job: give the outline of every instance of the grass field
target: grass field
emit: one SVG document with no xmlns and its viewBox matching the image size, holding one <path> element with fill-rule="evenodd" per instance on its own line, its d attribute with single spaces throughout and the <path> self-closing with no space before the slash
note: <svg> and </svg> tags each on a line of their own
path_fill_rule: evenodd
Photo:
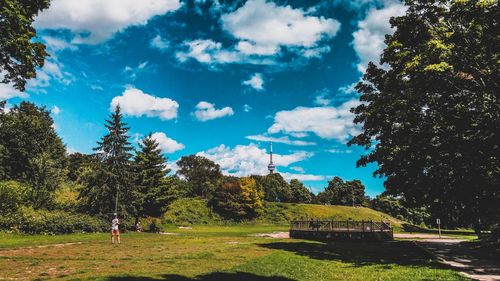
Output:
<svg viewBox="0 0 500 281">
<path fill-rule="evenodd" d="M 208 280 L 269 281 L 310 280 L 466 280 L 455 272 L 442 268 L 426 253 L 410 241 L 399 241 L 384 243 L 361 243 L 347 242 L 327 244 L 302 240 L 264 238 L 252 236 L 252 234 L 286 230 L 286 227 L 261 225 L 263 226 L 229 226 L 225 227 L 195 226 L 190 230 L 166 229 L 174 234 L 125 233 L 122 238 L 124 242 L 120 245 L 110 245 L 108 234 L 83 234 L 52 236 L 32 236 L 8 234 L 0 234 L 0 280 L 54 280 L 159 280 L 182 281 Z M 59 245 L 47 245 L 81 241 L 81 244 Z"/>
</svg>

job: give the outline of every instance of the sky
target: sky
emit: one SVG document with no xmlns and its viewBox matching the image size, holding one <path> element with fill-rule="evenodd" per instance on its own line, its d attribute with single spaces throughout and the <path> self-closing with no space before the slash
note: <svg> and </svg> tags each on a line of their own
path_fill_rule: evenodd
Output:
<svg viewBox="0 0 500 281">
<path fill-rule="evenodd" d="M 24 100 L 47 106 L 55 122 L 55 127 L 70 152 L 91 153 L 98 140 L 105 134 L 104 121 L 119 104 L 130 129 L 130 139 L 135 144 L 150 133 L 158 141 L 174 172 L 176 160 L 185 155 L 196 154 L 204 156 L 219 164 L 224 173 L 239 176 L 266 174 L 269 160 L 269 143 L 273 142 L 273 158 L 279 172 L 288 180 L 296 178 L 302 181 L 316 193 L 322 190 L 333 176 L 338 176 L 346 180 L 360 179 L 366 187 L 366 193 L 372 197 L 382 192 L 384 179 L 372 177 L 375 164 L 356 169 L 356 161 L 367 152 L 364 148 L 345 145 L 351 137 L 361 132 L 361 126 L 354 123 L 350 109 L 360 104 L 354 85 L 360 80 L 368 62 L 378 63 L 385 35 L 393 32 L 389 23 L 390 17 L 404 14 L 406 8 L 397 0 L 352 0 L 284 1 L 257 0 L 237 1 L 199 0 L 52 0 L 50 8 L 40 13 L 34 22 L 40 41 L 44 42 L 50 55 L 43 68 L 37 70 L 37 78 L 28 81 L 26 92 L 20 92 L 6 84 L 0 84 L 0 100 L 6 99 L 9 107 Z"/>
</svg>

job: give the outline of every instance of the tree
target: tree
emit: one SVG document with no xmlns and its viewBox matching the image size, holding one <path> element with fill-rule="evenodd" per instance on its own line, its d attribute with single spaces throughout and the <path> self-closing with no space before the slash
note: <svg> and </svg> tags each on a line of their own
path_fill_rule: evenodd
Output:
<svg viewBox="0 0 500 281">
<path fill-rule="evenodd" d="M 136 224 L 140 217 L 147 216 L 151 216 L 160 217 L 165 199 L 163 195 L 169 189 L 165 185 L 164 179 L 170 170 L 166 168 L 166 160 L 162 153 L 158 143 L 153 139 L 151 133 L 139 143 L 139 148 L 134 159 L 134 165 L 135 182 L 132 194 L 132 204 L 135 210 Z"/>
<path fill-rule="evenodd" d="M 263 193 L 262 189 L 253 178 L 249 177 L 238 178 L 232 177 L 227 177 L 224 181 L 222 185 L 218 187 L 213 197 L 210 202 L 210 205 L 219 213 L 225 217 L 238 220 L 243 219 L 250 219 L 256 216 L 262 207 L 262 201 Z"/>
<path fill-rule="evenodd" d="M 296 203 L 310 203 L 312 200 L 313 194 L 305 187 L 303 183 L 296 179 L 292 179 L 290 182 L 291 196 L 291 201 L 289 202 Z"/>
<path fill-rule="evenodd" d="M 44 64 L 44 58 L 49 55 L 45 50 L 45 46 L 40 42 L 36 40 L 37 36 L 36 31 L 32 26 L 35 17 L 40 11 L 49 7 L 49 0 L 1 0 L 0 6 L 0 83 L 13 83 L 14 88 L 24 92 L 25 88 L 26 80 L 36 77 L 36 67 L 42 67 Z"/>
<path fill-rule="evenodd" d="M 430 215 L 427 211 L 425 207 L 415 208 L 409 208 L 405 206 L 405 202 L 404 198 L 400 197 L 396 197 L 389 195 L 383 194 L 379 194 L 376 198 L 372 200 L 372 208 L 390 215 L 401 220 L 409 222 L 413 224 L 418 225 L 429 223 L 429 219 Z"/>
<path fill-rule="evenodd" d="M 291 202 L 292 198 L 292 191 L 290 188 L 290 186 L 279 173 L 272 173 L 274 174 L 269 174 L 265 176 L 260 176 L 256 175 L 252 176 L 259 184 L 263 186 L 264 190 L 265 198 L 264 196 L 265 201 L 272 202 Z"/>
<path fill-rule="evenodd" d="M 201 197 L 206 199 L 210 197 L 216 188 L 220 179 L 222 179 L 222 174 L 220 170 L 220 166 L 212 161 L 204 157 L 195 155 L 191 155 L 187 156 L 183 156 L 177 163 L 178 169 L 177 174 L 182 176 L 186 179 L 190 186 L 192 195 Z"/>
<path fill-rule="evenodd" d="M 391 23 L 396 29 L 394 34 L 386 37 L 387 48 L 383 51 L 381 62 L 387 64 L 388 68 L 380 68 L 370 63 L 361 83 L 356 88 L 361 94 L 362 104 L 355 108 L 355 122 L 363 126 L 362 133 L 354 137 L 349 143 L 371 148 L 368 154 L 361 157 L 356 165 L 363 166 L 373 162 L 379 165 L 374 175 L 386 177 L 385 186 L 389 194 L 397 196 L 403 195 L 410 206 L 429 206 L 429 211 L 446 226 L 473 226 L 477 230 L 496 221 L 500 221 L 500 173 L 498 135 L 500 128 L 500 115 L 499 88 L 500 74 L 498 61 L 500 40 L 498 33 L 498 20 L 500 16 L 498 1 L 407 1 L 408 10 L 405 16 L 391 19 Z"/>
<path fill-rule="evenodd" d="M 127 133 L 129 129 L 126 124 L 122 121 L 123 116 L 118 105 L 114 111 L 106 121 L 105 126 L 108 132 L 101 140 L 97 142 L 96 152 L 97 162 L 85 175 L 83 180 L 85 187 L 81 194 L 82 199 L 86 202 L 86 205 L 90 207 L 88 211 L 92 213 L 107 214 L 114 212 L 115 203 L 118 196 L 120 200 L 121 212 L 127 212 L 130 207 L 131 195 L 131 189 L 133 177 L 130 161 L 132 148 L 129 141 Z"/>
<path fill-rule="evenodd" d="M 317 199 L 320 203 L 327 204 L 338 205 L 353 206 L 357 206 L 362 205 L 365 200 L 364 186 L 359 180 L 347 181 L 343 181 L 340 177 L 335 177 L 327 183 L 328 185 L 323 192 L 321 192 L 317 195 Z"/>
<path fill-rule="evenodd" d="M 53 121 L 45 107 L 37 107 L 34 103 L 22 102 L 19 105 L 15 105 L 8 113 L 0 109 L 0 149 L 2 153 L 0 157 L 0 167 L 2 179 L 10 179 L 19 181 L 27 184 L 31 187 L 28 198 L 35 208 L 45 207 L 49 207 L 54 190 L 58 187 L 65 177 L 66 159 L 66 149 L 62 141 L 54 130 Z"/>
<path fill-rule="evenodd" d="M 83 171 L 82 170 L 96 160 L 96 158 L 92 155 L 84 154 L 77 152 L 73 153 L 68 156 L 68 172 L 67 176 L 70 181 L 76 181 L 80 178 Z"/>
</svg>

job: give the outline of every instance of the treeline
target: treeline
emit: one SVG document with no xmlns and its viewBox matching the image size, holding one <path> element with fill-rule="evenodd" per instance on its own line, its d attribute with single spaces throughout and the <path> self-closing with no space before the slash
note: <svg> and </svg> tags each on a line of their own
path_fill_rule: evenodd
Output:
<svg viewBox="0 0 500 281">
<path fill-rule="evenodd" d="M 365 195 L 365 188 L 359 180 L 345 181 L 337 177 L 333 178 L 325 189 L 316 196 L 296 178 L 288 182 L 278 173 L 261 176 L 236 177 L 223 175 L 218 164 L 206 158 L 195 155 L 184 156 L 175 164 L 179 167 L 174 175 L 167 166 L 167 160 L 161 151 L 157 142 L 149 135 L 139 141 L 135 149 L 128 136 L 129 128 L 125 123 L 119 107 L 105 120 L 106 133 L 96 144 L 93 154 L 74 153 L 67 155 L 65 145 L 54 129 L 54 124 L 49 111 L 32 103 L 23 102 L 7 110 L 4 102 L 0 104 L 0 214 L 0 228 L 31 233 L 49 232 L 98 231 L 107 229 L 107 222 L 114 212 L 116 201 L 118 214 L 129 228 L 143 218 L 160 218 L 174 200 L 182 198 L 203 198 L 212 210 L 225 219 L 236 221 L 255 219 L 262 212 L 263 202 L 311 203 L 356 206 L 369 206 L 371 201 Z"/>
</svg>

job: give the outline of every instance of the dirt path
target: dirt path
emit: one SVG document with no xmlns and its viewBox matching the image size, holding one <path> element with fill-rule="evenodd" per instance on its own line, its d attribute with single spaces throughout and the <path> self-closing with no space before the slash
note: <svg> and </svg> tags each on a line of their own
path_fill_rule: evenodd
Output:
<svg viewBox="0 0 500 281">
<path fill-rule="evenodd" d="M 489 260 L 478 257 L 477 253 L 461 244 L 465 240 L 455 239 L 426 239 L 417 241 L 416 243 L 439 258 L 442 263 L 447 265 L 460 272 L 471 279 L 485 281 L 500 281 L 500 261 L 496 260 Z"/>
</svg>

